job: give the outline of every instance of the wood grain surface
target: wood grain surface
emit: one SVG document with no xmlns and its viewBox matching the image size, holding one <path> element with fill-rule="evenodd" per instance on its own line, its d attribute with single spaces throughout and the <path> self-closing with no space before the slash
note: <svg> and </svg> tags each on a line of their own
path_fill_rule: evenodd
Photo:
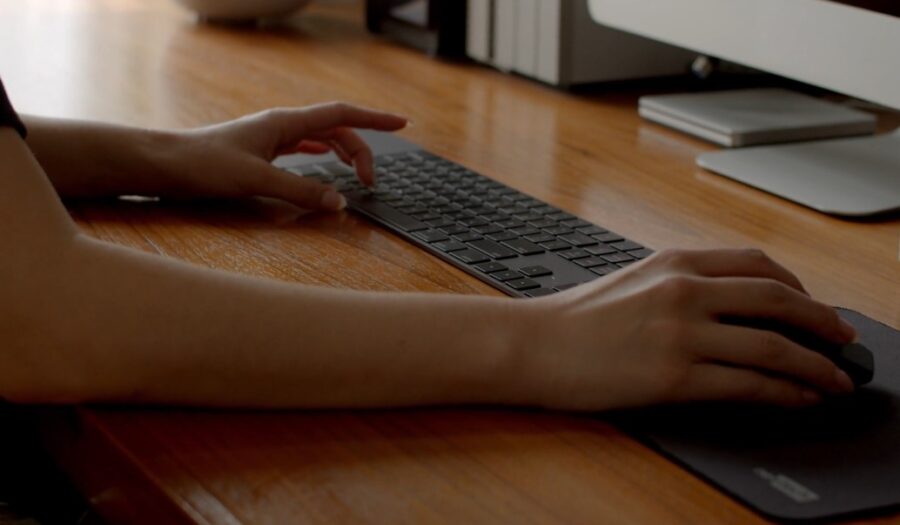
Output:
<svg viewBox="0 0 900 525">
<path fill-rule="evenodd" d="M 796 272 L 817 298 L 857 310 L 893 326 L 900 326 L 900 219 L 851 222 L 823 215 L 703 171 L 693 165 L 695 156 L 714 147 L 638 119 L 635 93 L 662 89 L 617 85 L 574 95 L 473 65 L 436 60 L 366 34 L 357 2 L 322 2 L 286 21 L 257 28 L 207 27 L 167 0 L 0 0 L 0 70 L 14 104 L 24 113 L 108 120 L 144 126 L 188 127 L 227 119 L 260 109 L 340 99 L 408 114 L 416 124 L 402 134 L 440 154 L 652 247 L 761 247 Z M 758 516 L 597 418 L 524 411 L 460 409 L 358 412 L 226 412 L 79 407 L 44 412 L 46 441 L 99 511 L 116 523 L 241 523 L 760 523 Z M 70 210 L 84 229 L 99 238 L 203 265 L 290 281 L 366 290 L 407 290 L 475 294 L 499 293 L 352 214 L 315 215 L 267 200 L 192 204 L 116 202 L 70 203 Z M 885 127 L 897 126 L 896 116 L 885 116 Z"/>
</svg>

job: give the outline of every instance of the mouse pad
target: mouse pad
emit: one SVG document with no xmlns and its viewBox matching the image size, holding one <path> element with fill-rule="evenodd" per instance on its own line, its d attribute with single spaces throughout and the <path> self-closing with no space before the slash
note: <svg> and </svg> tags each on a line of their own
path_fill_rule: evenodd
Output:
<svg viewBox="0 0 900 525">
<path fill-rule="evenodd" d="M 900 332 L 854 311 L 838 308 L 839 314 L 857 328 L 861 342 L 873 352 L 875 361 L 874 380 L 851 395 L 832 399 L 816 407 L 801 410 L 725 405 L 700 405 L 654 408 L 615 416 L 612 420 L 624 430 L 766 516 L 781 520 L 806 520 L 835 518 L 892 507 L 900 511 Z"/>
</svg>

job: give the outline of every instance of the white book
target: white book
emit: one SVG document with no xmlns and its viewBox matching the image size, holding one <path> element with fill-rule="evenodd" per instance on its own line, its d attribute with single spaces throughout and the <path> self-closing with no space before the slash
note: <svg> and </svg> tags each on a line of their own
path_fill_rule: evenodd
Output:
<svg viewBox="0 0 900 525">
<path fill-rule="evenodd" d="M 494 24 L 493 39 L 493 61 L 495 66 L 504 71 L 511 71 L 515 63 L 516 29 L 516 6 L 517 0 L 494 0 L 494 15 L 493 20 Z"/>
<path fill-rule="evenodd" d="M 536 33 L 537 39 L 535 76 L 540 80 L 552 84 L 557 84 L 560 80 L 560 73 L 561 35 L 563 1 L 572 1 L 570 0 L 538 0 L 537 27 Z"/>
<path fill-rule="evenodd" d="M 532 77 L 536 76 L 538 46 L 539 0 L 516 0 L 516 40 L 514 60 L 514 70 L 521 74 Z"/>
<path fill-rule="evenodd" d="M 474 60 L 482 62 L 490 62 L 492 58 L 491 47 L 492 29 L 492 20 L 493 0 L 468 0 L 467 29 L 467 41 L 466 43 L 467 55 Z"/>
</svg>

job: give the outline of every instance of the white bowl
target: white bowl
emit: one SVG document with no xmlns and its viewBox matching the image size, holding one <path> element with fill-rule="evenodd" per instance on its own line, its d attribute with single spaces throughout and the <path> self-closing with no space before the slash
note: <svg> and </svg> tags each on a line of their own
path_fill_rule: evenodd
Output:
<svg viewBox="0 0 900 525">
<path fill-rule="evenodd" d="M 243 22 L 285 15 L 289 14 L 306 6 L 312 0 L 175 0 L 180 4 L 196 12 L 202 21 L 219 22 Z"/>
</svg>

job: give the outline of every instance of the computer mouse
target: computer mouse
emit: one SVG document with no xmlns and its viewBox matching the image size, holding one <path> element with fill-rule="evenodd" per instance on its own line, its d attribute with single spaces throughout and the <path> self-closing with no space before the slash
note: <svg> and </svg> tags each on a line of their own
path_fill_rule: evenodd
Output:
<svg viewBox="0 0 900 525">
<path fill-rule="evenodd" d="M 824 340 L 814 334 L 799 328 L 775 321 L 763 319 L 728 319 L 723 322 L 764 330 L 776 332 L 786 337 L 796 343 L 819 353 L 830 359 L 837 366 L 849 375 L 855 386 L 862 386 L 872 381 L 874 374 L 874 357 L 871 351 L 862 344 L 857 342 L 841 345 Z"/>
</svg>

